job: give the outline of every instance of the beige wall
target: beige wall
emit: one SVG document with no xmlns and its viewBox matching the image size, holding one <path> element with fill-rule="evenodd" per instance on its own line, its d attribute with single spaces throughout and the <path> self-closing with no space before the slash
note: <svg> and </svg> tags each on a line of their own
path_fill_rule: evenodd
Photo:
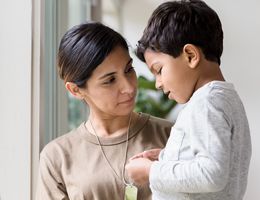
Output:
<svg viewBox="0 0 260 200">
<path fill-rule="evenodd" d="M 31 0 L 10 0 L 6 1 L 2 0 L 0 8 L 0 26 L 1 28 L 0 35 L 0 118 L 1 135 L 0 142 L 0 192 L 1 200 L 16 200 L 14 199 L 27 200 L 30 198 L 30 163 L 31 119 L 31 54 L 32 50 L 31 33 Z"/>
</svg>

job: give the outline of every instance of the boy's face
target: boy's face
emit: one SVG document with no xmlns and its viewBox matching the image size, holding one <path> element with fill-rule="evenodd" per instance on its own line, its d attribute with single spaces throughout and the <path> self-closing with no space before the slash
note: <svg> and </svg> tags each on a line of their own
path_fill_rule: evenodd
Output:
<svg viewBox="0 0 260 200">
<path fill-rule="evenodd" d="M 198 78 L 196 74 L 193 69 L 189 65 L 189 58 L 186 57 L 186 55 L 182 54 L 176 58 L 170 55 L 159 52 L 157 52 L 147 49 L 144 54 L 145 59 L 149 69 L 154 75 L 156 79 L 156 89 L 162 89 L 165 94 L 168 94 L 168 98 L 176 100 L 179 103 L 185 103 L 189 100 L 193 93 Z"/>
</svg>

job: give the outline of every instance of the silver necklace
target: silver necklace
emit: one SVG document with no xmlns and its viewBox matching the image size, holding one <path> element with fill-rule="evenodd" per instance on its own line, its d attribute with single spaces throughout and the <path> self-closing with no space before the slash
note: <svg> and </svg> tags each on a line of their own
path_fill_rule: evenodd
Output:
<svg viewBox="0 0 260 200">
<path fill-rule="evenodd" d="M 124 200 L 137 200 L 137 198 L 138 188 L 131 183 L 127 183 L 126 179 L 125 181 L 125 175 L 124 177 L 125 172 L 125 168 L 127 157 L 128 148 L 129 132 L 132 116 L 132 112 L 130 115 L 127 132 L 126 144 L 125 151 L 125 156 L 122 171 L 122 179 L 125 186 L 125 189 Z M 111 169 L 116 176 L 117 177 L 121 180 L 120 176 L 116 173 L 116 171 L 112 166 L 107 157 L 103 148 L 103 145 L 102 145 L 98 136 L 90 119 L 89 118 L 90 124 L 93 130 L 99 145 L 103 156 Z"/>
<path fill-rule="evenodd" d="M 130 183 L 127 183 L 126 179 L 125 178 L 125 167 L 127 158 L 128 146 L 129 132 L 132 116 L 132 114 L 130 114 L 128 126 L 127 133 L 126 143 L 124 159 L 123 167 L 122 172 L 122 178 L 123 182 L 125 185 L 126 186 L 131 186 L 134 184 Z M 90 124 L 94 132 L 94 136 L 95 135 L 101 150 L 102 154 L 106 161 L 109 166 L 115 175 L 121 180 L 120 176 L 118 174 L 109 161 L 109 160 L 106 155 L 102 144 L 101 144 L 100 140 L 92 123 L 91 119 L 89 119 Z"/>
</svg>

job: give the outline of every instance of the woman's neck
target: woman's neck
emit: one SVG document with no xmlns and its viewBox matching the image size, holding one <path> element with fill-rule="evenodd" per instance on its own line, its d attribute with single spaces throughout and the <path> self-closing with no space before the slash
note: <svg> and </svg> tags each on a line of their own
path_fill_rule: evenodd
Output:
<svg viewBox="0 0 260 200">
<path fill-rule="evenodd" d="M 93 113 L 90 113 L 89 117 L 86 123 L 86 128 L 87 126 L 88 131 L 94 135 L 96 134 L 99 137 L 115 137 L 124 134 L 126 134 L 129 126 L 130 114 L 125 116 L 118 116 L 116 117 L 112 116 L 106 117 L 102 117 Z M 133 112 L 131 118 L 131 125 L 135 121 L 136 115 L 137 114 Z"/>
</svg>

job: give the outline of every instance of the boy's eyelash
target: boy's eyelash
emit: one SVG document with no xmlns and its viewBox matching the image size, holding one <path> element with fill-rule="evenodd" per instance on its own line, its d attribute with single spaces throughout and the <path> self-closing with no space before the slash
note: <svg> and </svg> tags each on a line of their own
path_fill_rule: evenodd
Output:
<svg viewBox="0 0 260 200">
<path fill-rule="evenodd" d="M 157 74 L 159 74 L 160 76 L 162 69 L 162 68 L 161 66 L 157 72 Z"/>
</svg>

